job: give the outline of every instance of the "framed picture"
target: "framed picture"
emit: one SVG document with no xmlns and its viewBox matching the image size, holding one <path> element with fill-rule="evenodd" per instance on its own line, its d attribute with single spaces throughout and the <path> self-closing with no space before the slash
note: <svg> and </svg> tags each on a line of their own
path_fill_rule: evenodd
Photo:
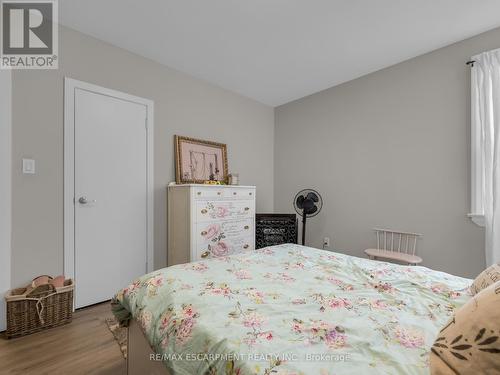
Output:
<svg viewBox="0 0 500 375">
<path fill-rule="evenodd" d="M 225 144 L 215 142 L 196 139 L 175 135 L 176 179 L 176 183 L 202 183 L 208 180 L 226 182 L 228 174 L 227 149 Z"/>
</svg>

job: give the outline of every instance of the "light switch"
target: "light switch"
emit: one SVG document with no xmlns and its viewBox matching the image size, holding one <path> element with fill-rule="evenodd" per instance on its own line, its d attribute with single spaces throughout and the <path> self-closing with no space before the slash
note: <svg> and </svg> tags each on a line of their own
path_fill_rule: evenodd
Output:
<svg viewBox="0 0 500 375">
<path fill-rule="evenodd" d="M 33 159 L 22 159 L 22 168 L 23 174 L 35 174 L 35 160 Z"/>
</svg>

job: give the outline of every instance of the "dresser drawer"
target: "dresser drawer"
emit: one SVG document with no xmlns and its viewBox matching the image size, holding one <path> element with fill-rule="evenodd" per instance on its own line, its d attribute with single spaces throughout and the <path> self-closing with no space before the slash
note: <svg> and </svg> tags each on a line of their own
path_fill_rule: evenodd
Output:
<svg viewBox="0 0 500 375">
<path fill-rule="evenodd" d="M 196 201 L 195 208 L 196 211 L 194 217 L 195 222 L 219 221 L 222 220 L 230 220 L 253 219 L 255 215 L 255 205 L 254 201 L 230 200 L 222 200 L 220 201 L 215 200 L 211 201 Z"/>
<path fill-rule="evenodd" d="M 205 187 L 203 186 L 193 188 L 193 193 L 195 201 L 196 200 L 200 200 L 215 199 L 222 198 L 226 195 L 225 192 L 225 188 L 221 186 L 210 186 L 210 185 Z"/>
<path fill-rule="evenodd" d="M 253 219 L 241 220 L 225 221 L 213 223 L 198 223 L 196 227 L 196 233 L 194 234 L 196 245 L 196 258 L 198 259 L 214 257 L 231 255 L 242 251 L 254 249 L 254 243 L 255 223 Z"/>
<path fill-rule="evenodd" d="M 227 198 L 234 199 L 249 200 L 253 200 L 255 195 L 255 189 L 247 188 L 227 187 L 224 191 L 224 197 Z"/>
<path fill-rule="evenodd" d="M 212 186 L 201 186 L 193 188 L 194 200 L 218 199 L 239 199 L 250 200 L 254 199 L 255 193 L 255 189 L 251 188 L 234 187 L 226 185 L 216 186 Z"/>
</svg>

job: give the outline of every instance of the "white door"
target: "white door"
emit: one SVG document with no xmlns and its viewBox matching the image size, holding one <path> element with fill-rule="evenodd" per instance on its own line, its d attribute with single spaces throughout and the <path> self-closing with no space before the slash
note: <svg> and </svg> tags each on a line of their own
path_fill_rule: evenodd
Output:
<svg viewBox="0 0 500 375">
<path fill-rule="evenodd" d="M 145 273 L 147 268 L 147 136 L 146 129 L 147 107 L 142 104 L 87 90 L 76 88 L 74 94 L 74 252 L 76 295 L 75 304 L 77 308 L 111 299 L 117 291 L 127 285 L 135 278 Z"/>
</svg>

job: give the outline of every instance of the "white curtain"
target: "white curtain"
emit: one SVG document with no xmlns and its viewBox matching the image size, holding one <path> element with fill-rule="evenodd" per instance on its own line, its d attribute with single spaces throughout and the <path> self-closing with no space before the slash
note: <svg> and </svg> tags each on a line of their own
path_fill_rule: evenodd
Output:
<svg viewBox="0 0 500 375">
<path fill-rule="evenodd" d="M 477 126 L 480 131 L 480 155 L 484 175 L 482 187 L 485 221 L 485 228 L 486 260 L 487 266 L 500 262 L 500 49 L 486 52 L 473 57 L 474 63 L 472 70 L 472 121 L 477 123 L 472 125 Z"/>
</svg>

